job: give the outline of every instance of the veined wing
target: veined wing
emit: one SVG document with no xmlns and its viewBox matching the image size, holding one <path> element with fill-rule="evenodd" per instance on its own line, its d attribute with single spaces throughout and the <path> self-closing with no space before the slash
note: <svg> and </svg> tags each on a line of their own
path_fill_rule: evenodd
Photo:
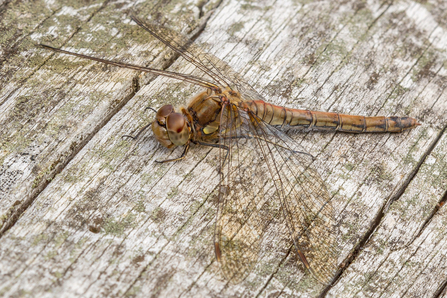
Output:
<svg viewBox="0 0 447 298">
<path fill-rule="evenodd" d="M 162 70 L 114 61 L 98 58 L 56 48 L 48 45 L 40 44 L 40 46 L 53 51 L 67 54 L 116 66 L 156 74 L 180 80 L 205 87 L 210 89 L 217 90 L 223 87 L 229 87 L 240 92 L 244 99 L 260 100 L 264 98 L 258 93 L 237 73 L 227 64 L 218 58 L 205 52 L 198 46 L 188 38 L 167 28 L 152 23 L 144 22 L 133 15 L 131 17 L 136 23 L 150 33 L 159 40 L 194 65 L 210 78 L 206 79 L 195 76 Z"/>
<path fill-rule="evenodd" d="M 57 52 L 79 57 L 82 58 L 99 62 L 110 65 L 136 70 L 172 78 L 208 88 L 219 88 L 216 85 L 204 79 L 190 75 L 173 72 L 169 71 L 161 70 L 153 68 L 140 66 L 132 64 L 130 64 L 109 60 L 94 57 L 73 52 L 64 50 L 47 45 L 43 44 L 40 44 L 41 47 Z"/>
<path fill-rule="evenodd" d="M 313 158 L 307 154 L 292 140 L 282 132 L 262 121 L 250 111 L 245 111 L 230 103 L 221 112 L 220 142 L 228 149 L 221 149 L 221 180 L 218 216 L 215 234 L 216 255 L 221 264 L 224 275 L 233 282 L 238 282 L 246 277 L 256 262 L 263 235 L 271 221 L 277 217 L 284 217 L 294 245 L 295 251 L 306 268 L 323 284 L 329 283 L 334 276 L 337 268 L 338 249 L 334 227 L 334 213 L 326 187 L 313 165 Z"/>
<path fill-rule="evenodd" d="M 199 46 L 188 38 L 181 34 L 167 28 L 151 22 L 145 22 L 133 15 L 131 15 L 132 20 L 136 22 L 141 27 L 147 31 L 157 39 L 180 55 L 186 60 L 194 65 L 218 85 L 222 87 L 228 87 L 239 92 L 244 99 L 253 100 L 263 100 L 262 96 L 235 71 L 226 63 L 215 56 L 206 52 Z"/>
</svg>

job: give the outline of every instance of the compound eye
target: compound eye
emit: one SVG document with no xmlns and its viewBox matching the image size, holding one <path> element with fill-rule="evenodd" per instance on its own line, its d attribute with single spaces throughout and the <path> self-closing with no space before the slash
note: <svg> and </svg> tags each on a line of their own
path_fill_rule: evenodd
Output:
<svg viewBox="0 0 447 298">
<path fill-rule="evenodd" d="M 156 139 L 157 139 L 159 143 L 168 148 L 172 148 L 174 145 L 169 138 L 168 132 L 167 131 L 165 127 L 161 126 L 160 125 L 157 121 L 153 121 L 155 122 L 152 122 L 152 130 Z"/>
<path fill-rule="evenodd" d="M 182 114 L 178 113 L 172 113 L 166 118 L 167 120 L 166 126 L 169 132 L 170 131 L 177 133 L 181 133 L 184 128 L 186 124 L 186 122 L 185 118 Z"/>
<path fill-rule="evenodd" d="M 156 115 L 156 119 L 161 125 L 165 125 L 166 121 L 166 117 L 167 117 L 172 113 L 174 112 L 174 109 L 172 105 L 163 105 L 158 111 Z"/>
</svg>

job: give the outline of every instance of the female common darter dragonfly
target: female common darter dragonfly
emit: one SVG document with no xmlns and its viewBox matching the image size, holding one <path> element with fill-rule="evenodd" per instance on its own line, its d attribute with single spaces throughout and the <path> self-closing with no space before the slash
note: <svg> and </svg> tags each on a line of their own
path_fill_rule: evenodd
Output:
<svg viewBox="0 0 447 298">
<path fill-rule="evenodd" d="M 331 282 L 337 270 L 338 247 L 336 237 L 334 212 L 325 184 L 313 165 L 314 158 L 302 150 L 299 145 L 277 128 L 296 126 L 356 133 L 373 132 L 401 132 L 419 125 L 416 119 L 408 117 L 368 117 L 288 108 L 270 104 L 223 61 L 207 53 L 187 38 L 167 28 L 143 21 L 132 15 L 132 20 L 164 44 L 202 71 L 206 78 L 106 60 L 67 51 L 42 44 L 44 48 L 116 66 L 173 78 L 204 87 L 206 90 L 193 97 L 188 106 L 177 110 L 171 105 L 165 105 L 158 110 L 151 126 L 156 139 L 165 147 L 186 146 L 181 157 L 161 162 L 176 161 L 185 158 L 191 143 L 219 148 L 220 165 L 219 170 L 220 179 L 219 198 L 214 238 L 215 255 L 220 264 L 224 276 L 233 283 L 238 283 L 246 277 L 256 262 L 263 237 L 270 223 L 282 216 L 285 220 L 288 232 L 293 242 L 294 250 L 306 269 L 320 282 L 326 284 Z"/>
</svg>

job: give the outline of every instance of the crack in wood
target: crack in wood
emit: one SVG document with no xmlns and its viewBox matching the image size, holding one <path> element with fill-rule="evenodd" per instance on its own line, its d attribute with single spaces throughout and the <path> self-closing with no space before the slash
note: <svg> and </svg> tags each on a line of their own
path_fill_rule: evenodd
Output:
<svg viewBox="0 0 447 298">
<path fill-rule="evenodd" d="M 319 297 L 326 297 L 328 292 L 340 279 L 343 273 L 354 261 L 360 253 L 362 249 L 368 242 L 371 237 L 379 226 L 383 219 L 390 204 L 398 200 L 403 194 L 409 185 L 416 175 L 422 165 L 425 161 L 427 157 L 434 149 L 444 133 L 446 132 L 447 126 L 446 126 L 440 132 L 424 154 L 420 159 L 417 165 L 409 175 L 395 195 L 390 199 L 388 203 L 383 206 L 367 231 L 362 238 L 358 243 L 351 254 L 342 263 L 346 265 L 338 271 L 336 275 L 333 282 L 328 286 L 326 287 Z M 418 235 L 420 235 L 423 230 L 431 220 L 436 213 L 440 208 L 436 206 L 429 217 L 423 225 Z M 440 200 L 438 204 L 442 204 L 447 200 L 447 196 L 446 195 Z"/>
<path fill-rule="evenodd" d="M 210 239 L 211 224 L 215 222 L 209 219 L 212 214 L 212 191 L 204 198 L 200 200 L 201 206 L 194 205 L 194 208 L 188 212 L 188 216 L 180 218 L 173 216 L 174 221 L 178 219 L 179 222 L 174 223 L 174 229 L 169 231 L 147 228 L 153 219 L 150 214 L 137 213 L 140 216 L 147 219 L 138 221 L 138 226 L 125 230 L 126 233 L 118 236 L 106 232 L 104 234 L 91 234 L 84 226 L 80 228 L 66 220 L 74 220 L 72 211 L 82 213 L 77 206 L 78 201 L 84 190 L 74 192 L 77 197 L 71 198 L 66 192 L 63 195 L 53 189 L 59 187 L 59 183 L 64 187 L 74 187 L 69 181 L 65 181 L 65 176 L 61 175 L 55 178 L 58 183 L 47 181 L 56 175 L 54 173 L 63 171 L 65 173 L 72 170 L 72 167 L 66 163 L 58 161 L 53 165 L 52 172 L 42 178 L 39 185 L 44 185 L 47 190 L 43 196 L 40 188 L 32 207 L 17 215 L 24 218 L 13 225 L 14 229 L 9 231 L 1 240 L 8 244 L 3 246 L 1 252 L 5 252 L 2 265 L 11 264 L 19 269 L 12 269 L 6 273 L 13 277 L 10 281 L 6 280 L 5 284 L 8 284 L 2 289 L 0 289 L 0 297 L 3 292 L 10 294 L 17 290 L 25 289 L 24 290 L 35 289 L 40 292 L 40 289 L 53 290 L 56 292 L 62 289 L 71 293 L 69 288 L 73 283 L 79 284 L 79 294 L 88 295 L 92 293 L 107 293 L 108 296 L 119 293 L 120 296 L 125 289 L 126 294 L 139 296 L 149 294 L 159 294 L 160 295 L 198 296 L 198 293 L 216 294 L 228 296 L 232 293 L 254 295 L 291 295 L 307 291 L 311 296 L 320 293 L 320 289 L 316 287 L 302 290 L 307 280 L 300 280 L 296 282 L 298 276 L 290 275 L 288 279 L 284 277 L 287 272 L 287 268 L 271 267 L 277 274 L 263 275 L 259 270 L 253 273 L 248 280 L 241 285 L 230 286 L 217 277 L 218 274 L 215 272 L 218 265 L 214 258 L 212 259 L 208 255 L 205 263 L 199 258 L 204 255 L 184 255 L 189 253 L 197 253 L 197 247 L 202 247 L 200 243 L 196 248 L 197 243 L 189 241 L 188 237 L 197 235 L 208 237 L 206 241 Z M 328 170 L 328 174 L 324 171 L 325 180 L 329 185 L 334 185 L 339 193 L 332 195 L 340 200 L 343 192 L 348 192 L 346 205 L 340 205 L 347 209 L 342 211 L 348 213 L 351 207 L 357 217 L 357 208 L 370 207 L 369 203 L 374 204 L 373 211 L 375 212 L 370 214 L 366 214 L 359 212 L 360 216 L 367 217 L 368 228 L 370 223 L 373 224 L 372 230 L 369 230 L 364 234 L 365 225 L 362 225 L 360 231 L 348 231 L 347 234 L 353 233 L 354 236 L 364 237 L 360 238 L 364 243 L 348 250 L 352 252 L 355 249 L 355 256 L 345 257 L 350 261 L 337 276 L 337 280 L 327 289 L 324 296 L 330 291 L 331 293 L 348 293 L 347 296 L 355 294 L 368 295 L 377 284 L 377 293 L 384 296 L 393 291 L 401 277 L 409 273 L 406 271 L 408 268 L 406 263 L 392 270 L 389 280 L 379 280 L 383 278 L 383 267 L 393 263 L 393 256 L 386 256 L 386 259 L 382 261 L 378 255 L 378 260 L 371 261 L 374 265 L 372 268 L 365 268 L 364 263 L 370 251 L 363 250 L 364 246 L 376 248 L 374 241 L 378 234 L 380 238 L 381 223 L 387 220 L 384 215 L 390 215 L 391 213 L 388 208 L 395 201 L 404 201 L 404 193 L 408 194 L 412 188 L 408 188 L 410 184 L 414 186 L 418 180 L 413 178 L 423 176 L 425 164 L 428 163 L 430 156 L 434 156 L 439 149 L 441 141 L 436 144 L 432 143 L 435 139 L 439 140 L 441 137 L 438 130 L 442 127 L 445 135 L 446 128 L 443 123 L 442 112 L 446 108 L 443 102 L 445 97 L 442 92 L 443 82 L 442 80 L 445 66 L 436 67 L 435 75 L 433 75 L 429 68 L 435 69 L 435 65 L 439 65 L 438 60 L 435 63 L 423 68 L 431 72 L 419 81 L 409 82 L 415 91 L 410 96 L 399 97 L 399 102 L 394 104 L 390 99 L 386 106 L 400 110 L 399 104 L 403 102 L 410 102 L 408 109 L 419 116 L 423 115 L 427 118 L 420 132 L 404 134 L 402 137 L 387 136 L 387 137 L 378 137 L 380 142 L 353 142 L 353 139 L 333 133 L 332 136 L 317 134 L 316 140 L 318 141 L 317 156 L 323 160 L 331 155 L 327 160 L 332 161 L 331 167 L 323 170 Z M 302 18 L 296 22 L 300 23 L 300 26 L 295 26 L 291 20 L 271 20 L 272 15 L 268 9 L 257 3 L 256 9 L 264 9 L 258 16 L 258 19 L 249 19 L 244 30 L 250 27 L 249 33 L 242 34 L 245 39 L 234 42 L 238 37 L 231 36 L 232 39 L 225 45 L 233 48 L 226 57 L 230 57 L 235 51 L 240 49 L 232 44 L 241 45 L 243 43 L 251 44 L 250 37 L 259 38 L 256 42 L 264 42 L 262 48 L 257 50 L 254 56 L 255 63 L 249 64 L 243 69 L 257 69 L 257 63 L 265 63 L 262 61 L 279 58 L 281 64 L 272 64 L 279 67 L 303 63 L 300 59 L 306 55 L 300 55 L 303 50 L 302 46 L 292 49 L 287 41 L 285 45 L 276 44 L 282 36 L 284 30 L 287 34 L 283 38 L 302 41 L 301 36 L 311 36 L 313 41 L 318 44 L 318 53 L 321 50 L 326 51 L 330 47 L 326 39 L 336 33 L 336 36 L 330 40 L 337 45 L 338 40 L 346 41 L 350 48 L 357 40 L 351 38 L 359 36 L 366 32 L 355 31 L 362 27 L 362 30 L 373 28 L 373 24 L 368 25 L 360 22 L 361 16 L 354 18 L 354 23 L 351 22 L 353 15 L 367 13 L 367 17 L 371 16 L 368 13 L 373 12 L 375 15 L 367 20 L 370 22 L 374 19 L 374 16 L 383 11 L 390 3 L 389 1 L 380 1 L 380 8 L 377 8 L 379 5 L 367 6 L 371 4 L 369 1 L 364 11 L 360 5 L 353 11 L 348 3 L 343 12 L 348 12 L 343 14 L 340 11 L 332 11 L 337 4 L 325 6 L 322 14 L 311 13 L 316 10 L 311 4 L 310 9 L 308 2 L 299 8 L 306 12 L 305 14 L 295 13 L 295 9 L 288 12 L 287 16 L 295 18 L 297 15 Z M 118 190 L 114 189 L 101 193 L 98 191 L 98 195 L 107 195 L 105 198 L 100 198 L 98 207 L 95 212 L 102 212 L 102 208 L 118 223 L 125 222 L 125 218 L 115 217 L 115 212 L 118 213 L 124 209 L 127 213 L 136 211 L 136 206 L 134 202 L 127 202 L 126 198 L 120 198 L 125 186 L 125 191 L 134 189 L 146 194 L 144 204 L 154 204 L 154 206 L 161 206 L 164 202 L 182 200 L 181 203 L 184 205 L 181 211 L 185 211 L 188 198 L 182 192 L 189 184 L 185 183 L 186 176 L 183 177 L 177 173 L 180 167 L 163 168 L 161 172 L 153 173 L 150 182 L 138 178 L 140 168 L 134 168 L 130 165 L 135 162 L 132 156 L 147 152 L 147 147 L 144 149 L 146 152 L 138 151 L 147 144 L 141 145 L 140 142 L 135 142 L 141 146 L 135 146 L 136 149 L 127 151 L 123 161 L 114 163 L 114 168 L 118 170 L 111 174 L 106 171 L 91 174 L 85 177 L 91 180 L 87 184 L 78 183 L 75 187 L 90 187 L 90 184 L 95 185 L 95 182 L 90 182 L 102 175 L 111 175 L 104 179 L 108 179 L 106 184 L 118 181 L 120 186 Z M 337 91 L 349 98 L 351 91 L 357 96 L 355 100 L 346 100 L 338 97 L 335 100 L 344 109 L 346 107 L 348 109 L 357 103 L 370 105 L 367 109 L 361 109 L 363 112 L 368 111 L 370 106 L 376 106 L 376 103 L 372 103 L 376 94 L 375 89 L 369 89 L 370 95 L 367 89 L 360 87 L 361 91 L 359 92 L 355 89 L 346 88 L 350 84 L 365 83 L 368 78 L 368 73 L 358 71 L 352 73 L 345 69 L 352 66 L 356 67 L 360 65 L 368 70 L 367 63 L 356 61 L 353 59 L 363 48 L 363 42 L 352 52 L 351 58 L 343 51 L 343 55 L 337 52 L 335 58 L 348 64 L 348 67 L 342 66 L 337 73 L 337 62 L 326 67 L 318 66 L 320 56 L 317 58 L 307 59 L 306 69 L 302 72 L 309 76 L 315 71 L 319 72 L 313 77 L 318 82 L 308 88 L 294 86 L 294 94 L 314 90 L 323 82 L 327 75 L 331 74 L 334 77 L 329 80 L 330 83 L 335 79 L 337 86 L 342 86 Z M 424 27 L 425 21 L 432 19 L 429 17 L 417 24 L 416 33 L 407 31 L 396 39 L 395 34 L 388 33 L 381 34 L 386 28 L 394 30 L 409 29 L 405 27 L 413 24 L 404 23 L 408 17 L 405 13 L 408 13 L 407 2 L 402 3 L 393 2 L 398 8 L 386 14 L 387 20 L 376 25 L 379 26 L 379 31 L 366 35 L 374 38 L 373 47 L 377 44 L 375 41 L 379 40 L 378 46 L 390 46 L 391 51 L 397 46 L 389 43 L 403 41 L 403 45 L 406 46 L 406 38 L 409 36 L 417 42 L 423 40 L 432 32 L 432 25 Z M 405 56 L 405 57 L 398 56 L 396 59 L 388 55 L 389 53 L 388 49 L 371 53 L 371 63 L 386 61 L 387 67 L 391 63 L 392 66 L 404 68 L 392 73 L 398 73 L 398 77 L 404 74 L 411 76 L 411 70 L 418 71 L 418 68 L 423 62 L 428 52 L 437 52 L 439 48 L 433 49 L 433 46 L 429 50 L 424 42 L 417 52 L 411 51 L 411 57 Z M 394 172 L 393 181 L 399 180 L 393 190 L 392 183 L 384 184 L 381 181 L 374 181 L 369 185 L 369 181 L 364 180 L 376 174 L 360 169 L 380 159 L 381 146 L 391 147 L 390 155 L 384 157 L 385 162 L 391 158 L 389 171 Z M 432 285 L 431 293 L 436 291 L 435 297 L 442 295 L 442 292 L 445 292 L 447 281 L 436 280 L 431 277 L 429 278 L 424 274 L 436 266 L 444 266 L 444 262 L 430 254 L 430 258 L 424 259 L 420 266 L 426 266 L 419 271 L 409 271 L 419 273 L 411 276 L 410 280 L 429 280 Z M 424 217 L 420 221 L 422 226 L 417 226 L 414 230 L 416 231 L 408 237 L 411 239 L 410 245 L 416 238 L 418 244 L 422 240 L 420 235 L 427 237 L 427 233 L 421 234 L 438 222 L 433 219 L 439 212 L 439 206 L 445 204 L 447 193 L 443 193 L 442 199 L 436 198 L 439 205 L 427 210 L 432 212 L 428 216 L 429 218 Z M 160 190 L 166 183 L 160 183 L 163 178 L 164 181 L 172 179 L 179 190 L 177 195 L 168 198 L 162 197 L 162 200 L 152 200 L 152 194 Z M 84 152 L 91 150 L 83 145 L 95 143 L 90 139 L 73 140 L 74 143 L 73 152 L 67 153 L 69 160 L 73 160 L 76 155 L 78 158 L 74 160 L 79 161 L 80 151 Z M 386 97 L 386 93 L 396 89 L 396 86 L 380 86 L 387 79 L 394 81 L 390 74 L 380 72 L 382 80 L 378 80 L 379 82 L 376 87 L 380 96 Z M 68 240 L 65 240 L 65 246 L 54 252 L 52 245 L 57 242 L 58 233 L 71 233 Z M 209 27 L 215 26 L 217 33 L 222 27 L 224 31 L 227 24 L 235 21 L 230 14 L 229 18 L 223 18 L 220 24 L 219 20 L 213 20 Z M 138 80 L 138 76 L 133 76 L 131 79 L 133 83 L 131 88 L 126 90 L 134 90 L 133 98 L 136 99 L 135 93 L 147 84 L 143 80 Z M 79 243 L 80 250 L 75 252 L 72 260 L 67 248 L 72 249 L 70 242 L 77 242 L 80 237 L 89 239 L 86 244 Z M 34 248 L 29 245 L 34 241 L 30 226 L 34 228 L 36 225 L 39 233 L 48 237 L 33 246 L 36 245 Z M 135 263 L 133 261 L 129 262 L 129 256 L 138 249 L 138 244 L 144 248 L 140 252 L 147 260 Z M 343 159 L 352 160 L 345 155 L 353 153 L 355 156 L 351 159 L 359 163 L 348 169 L 348 171 L 339 171 L 339 168 L 344 169 Z M 265 21 L 274 29 L 273 34 L 268 33 L 265 36 L 270 36 L 271 38 L 265 41 L 263 40 L 265 32 L 251 32 L 266 30 L 256 24 L 262 24 Z M 281 54 L 274 57 L 275 54 L 263 51 L 266 47 L 270 47 L 268 50 L 279 51 L 284 47 L 294 53 L 293 55 L 284 55 L 284 62 Z M 54 207 L 50 207 L 43 216 L 40 213 L 35 220 L 28 218 L 34 215 L 34 212 L 45 212 L 46 206 L 54 202 L 54 198 L 60 197 Z M 150 154 L 144 156 L 144 159 L 152 161 L 160 151 L 155 149 L 151 143 Z M 194 165 L 190 162 L 187 163 L 189 166 L 193 165 L 193 169 L 186 173 L 192 173 L 201 164 L 203 165 L 203 159 L 194 157 Z M 117 257 L 108 256 L 108 253 L 116 247 L 119 250 L 128 250 L 127 254 L 125 253 Z M 309 31 L 315 29 L 325 29 L 330 35 L 313 36 Z M 368 193 L 366 196 L 363 189 L 374 190 L 383 186 L 390 186 L 389 190 L 381 192 L 379 188 L 377 194 Z M 408 254 L 403 254 L 407 262 L 420 262 L 413 259 L 421 256 L 412 254 L 414 247 Z M 407 171 L 407 163 L 401 158 L 404 154 L 415 155 L 414 159 L 410 161 L 409 173 Z M 324 99 L 325 103 L 332 99 L 328 97 L 333 96 L 336 89 L 331 90 L 327 83 L 323 88 L 324 92 L 329 91 L 330 95 Z M 402 288 L 406 295 L 414 294 L 414 289 L 405 285 Z M 205 5 L 201 2 L 196 4 L 199 9 L 199 16 L 204 15 Z M 269 71 L 261 69 L 258 82 L 262 82 Z M 199 222 L 204 223 L 200 232 L 193 231 L 193 225 Z M 35 285 L 43 285 L 41 288 L 36 288 L 36 286 L 29 286 L 22 282 L 26 279 L 31 280 Z M 284 74 L 282 72 L 274 73 L 271 77 L 284 80 Z M 335 25 L 331 17 L 331 22 L 326 22 L 325 15 L 328 13 L 335 16 Z M 377 199 L 373 202 L 360 200 L 361 192 L 368 198 Z M 317 28 L 307 25 L 306 20 L 313 19 L 316 25 L 321 25 Z M 37 278 L 33 275 L 37 270 L 38 274 L 46 275 L 51 277 L 49 279 Z M 114 123 L 114 120 L 101 121 L 96 127 L 103 127 L 108 123 Z M 88 135 L 97 136 L 102 133 L 97 130 L 88 130 Z M 20 94 L 17 90 L 7 96 L 13 96 L 10 101 L 13 101 Z M 132 179 L 124 179 L 116 172 L 126 173 L 122 175 L 130 175 Z M 346 141 L 348 144 L 340 149 L 333 147 Z M 151 288 L 148 284 L 153 286 L 152 280 L 161 281 L 160 286 L 156 285 Z M 321 101 L 308 100 L 307 103 L 311 105 L 321 103 Z M 187 252 L 181 250 L 186 246 L 181 246 L 182 242 L 188 243 Z M 154 168 L 150 162 L 144 166 L 151 171 Z M 48 259 L 47 254 L 56 253 L 60 255 Z M 176 256 L 186 257 L 178 265 L 177 270 L 175 262 L 178 262 L 181 259 Z M 92 261 L 92 270 L 85 272 L 85 266 L 89 266 Z M 243 18 L 249 17 L 250 11 L 243 11 Z M 366 283 L 360 276 L 364 272 L 368 275 L 365 278 L 367 281 Z M 83 215 L 82 219 L 92 218 L 93 214 Z M 169 64 L 175 63 L 177 57 L 174 60 L 171 55 Z M 290 73 L 299 72 L 298 68 L 292 68 Z M 111 207 L 106 205 L 119 204 L 120 208 Z M 424 245 L 421 245 L 419 255 L 424 252 Z M 276 9 L 281 3 L 279 1 L 273 3 Z M 361 173 L 360 180 L 352 175 Z M 365 76 L 362 80 L 356 80 L 356 76 Z M 303 139 L 309 136 L 310 132 L 303 134 Z M 29 233 L 21 239 L 20 233 Z M 45 204 L 40 210 L 37 204 Z M 93 253 L 96 259 L 93 261 L 90 259 Z M 418 29 L 428 27 L 426 32 Z M 311 143 L 313 140 L 306 139 L 304 142 Z M 355 285 L 357 277 L 361 284 Z M 290 83 L 286 73 L 285 81 Z M 411 3 L 424 7 L 421 3 Z M 52 106 L 51 112 L 58 110 Z M 50 154 L 44 150 L 46 158 Z M 67 200 L 67 205 L 59 203 Z M 133 199 L 135 197 L 134 193 L 129 196 Z M 197 31 L 201 35 L 203 28 Z M 88 151 L 85 155 L 91 159 Z M 281 263 L 285 260 L 281 254 Z M 192 268 L 183 268 L 186 264 Z M 361 143 L 359 147 L 349 150 Z M 98 161 L 97 164 L 102 166 L 101 161 Z M 231 5 L 231 2 L 226 1 L 226 4 Z M 209 32 L 204 32 L 205 38 Z M 68 89 L 66 85 L 62 86 L 64 89 Z M 380 199 L 377 197 L 385 193 Z M 119 200 L 117 202 L 114 201 L 115 197 Z M 151 244 L 144 246 L 148 241 Z M 364 148 L 367 152 L 362 154 Z M 366 45 L 370 45 L 369 41 L 366 42 Z M 427 150 L 436 152 L 428 153 Z M 55 160 L 50 158 L 50 163 Z M 230 10 L 237 6 L 231 6 Z M 313 66 L 309 67 L 309 61 Z M 118 110 L 126 110 L 121 107 Z M 351 243 L 345 245 L 351 247 Z M 43 266 L 36 270 L 37 266 Z M 410 72 L 406 69 L 411 67 Z M 171 292 L 170 289 L 177 287 Z M 57 143 L 58 146 L 64 142 Z M 86 167 L 87 163 L 81 165 Z M 64 209 L 60 211 L 61 205 Z M 167 222 L 166 227 L 171 224 Z M 391 52 L 397 55 L 400 53 Z M 126 115 L 127 118 L 132 112 Z M 142 233 L 135 236 L 135 233 Z M 430 251 L 439 254 L 437 251 Z M 392 22 L 388 23 L 388 18 Z M 57 274 L 52 275 L 57 270 Z M 285 21 L 286 25 L 281 24 Z M 325 57 L 321 56 L 322 61 Z M 279 87 L 285 86 L 278 84 Z M 385 60 L 379 60 L 385 57 Z M 354 277 L 351 274 L 354 271 Z M 51 195 L 47 196 L 50 191 Z M 395 228 L 398 233 L 399 229 Z M 437 60 L 440 56 L 436 56 Z M 414 235 L 417 234 L 415 237 L 411 238 Z"/>
<path fill-rule="evenodd" d="M 43 182 L 36 186 L 27 197 L 23 199 L 19 207 L 16 208 L 10 216 L 10 217 L 4 220 L 3 224 L 0 229 L 0 238 L 15 224 L 20 217 L 34 201 L 37 197 L 50 183 L 53 178 L 65 168 L 65 167 L 74 157 L 87 143 L 99 129 L 93 132 L 90 136 L 83 140 L 80 140 L 80 147 L 75 148 L 70 155 L 62 163 L 56 164 L 53 163 L 54 167 L 50 174 L 45 175 L 41 181 L 43 180 Z M 96 11 L 91 14 L 91 16 L 87 19 L 87 23 L 99 12 L 106 7 L 107 3 L 111 0 L 106 0 Z M 24 80 L 22 84 L 24 83 L 46 63 L 54 54 L 52 54 L 43 63 Z M 66 44 L 75 34 L 79 32 L 80 27 L 75 30 L 73 34 L 69 36 L 68 40 L 63 44 Z M 14 93 L 19 87 L 17 89 L 10 93 L 10 95 Z M 6 97 L 5 101 L 8 99 Z"/>
</svg>

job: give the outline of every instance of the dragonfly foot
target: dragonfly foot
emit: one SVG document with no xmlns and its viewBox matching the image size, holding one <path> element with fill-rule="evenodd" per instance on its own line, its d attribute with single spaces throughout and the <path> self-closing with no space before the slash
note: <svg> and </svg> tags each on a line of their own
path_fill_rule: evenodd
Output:
<svg viewBox="0 0 447 298">
<path fill-rule="evenodd" d="M 187 152 L 188 152 L 190 147 L 190 143 L 188 142 L 185 146 L 185 148 L 181 156 L 177 158 L 164 160 L 161 161 L 155 160 L 156 163 L 162 163 L 173 162 L 177 161 L 182 160 L 186 157 Z"/>
<path fill-rule="evenodd" d="M 312 158 L 312 161 L 315 161 L 317 158 L 311 154 L 310 154 L 306 152 L 293 150 L 292 152 L 296 154 L 303 154 L 308 156 Z"/>
<path fill-rule="evenodd" d="M 160 160 L 155 160 L 156 163 L 161 163 L 159 164 L 164 163 L 173 162 L 181 160 L 185 159 L 184 158 L 184 156 L 180 156 L 182 157 L 171 159 L 164 160 L 158 161 Z"/>
<path fill-rule="evenodd" d="M 134 140 L 136 139 L 136 137 L 129 135 L 122 135 L 121 138 L 126 138 L 126 137 L 130 138 Z"/>
<path fill-rule="evenodd" d="M 127 137 L 132 138 L 130 139 L 136 140 L 144 130 L 145 130 L 150 126 L 152 125 L 152 122 L 142 128 L 137 134 L 135 137 L 130 135 L 123 135 L 122 138 Z"/>
</svg>

